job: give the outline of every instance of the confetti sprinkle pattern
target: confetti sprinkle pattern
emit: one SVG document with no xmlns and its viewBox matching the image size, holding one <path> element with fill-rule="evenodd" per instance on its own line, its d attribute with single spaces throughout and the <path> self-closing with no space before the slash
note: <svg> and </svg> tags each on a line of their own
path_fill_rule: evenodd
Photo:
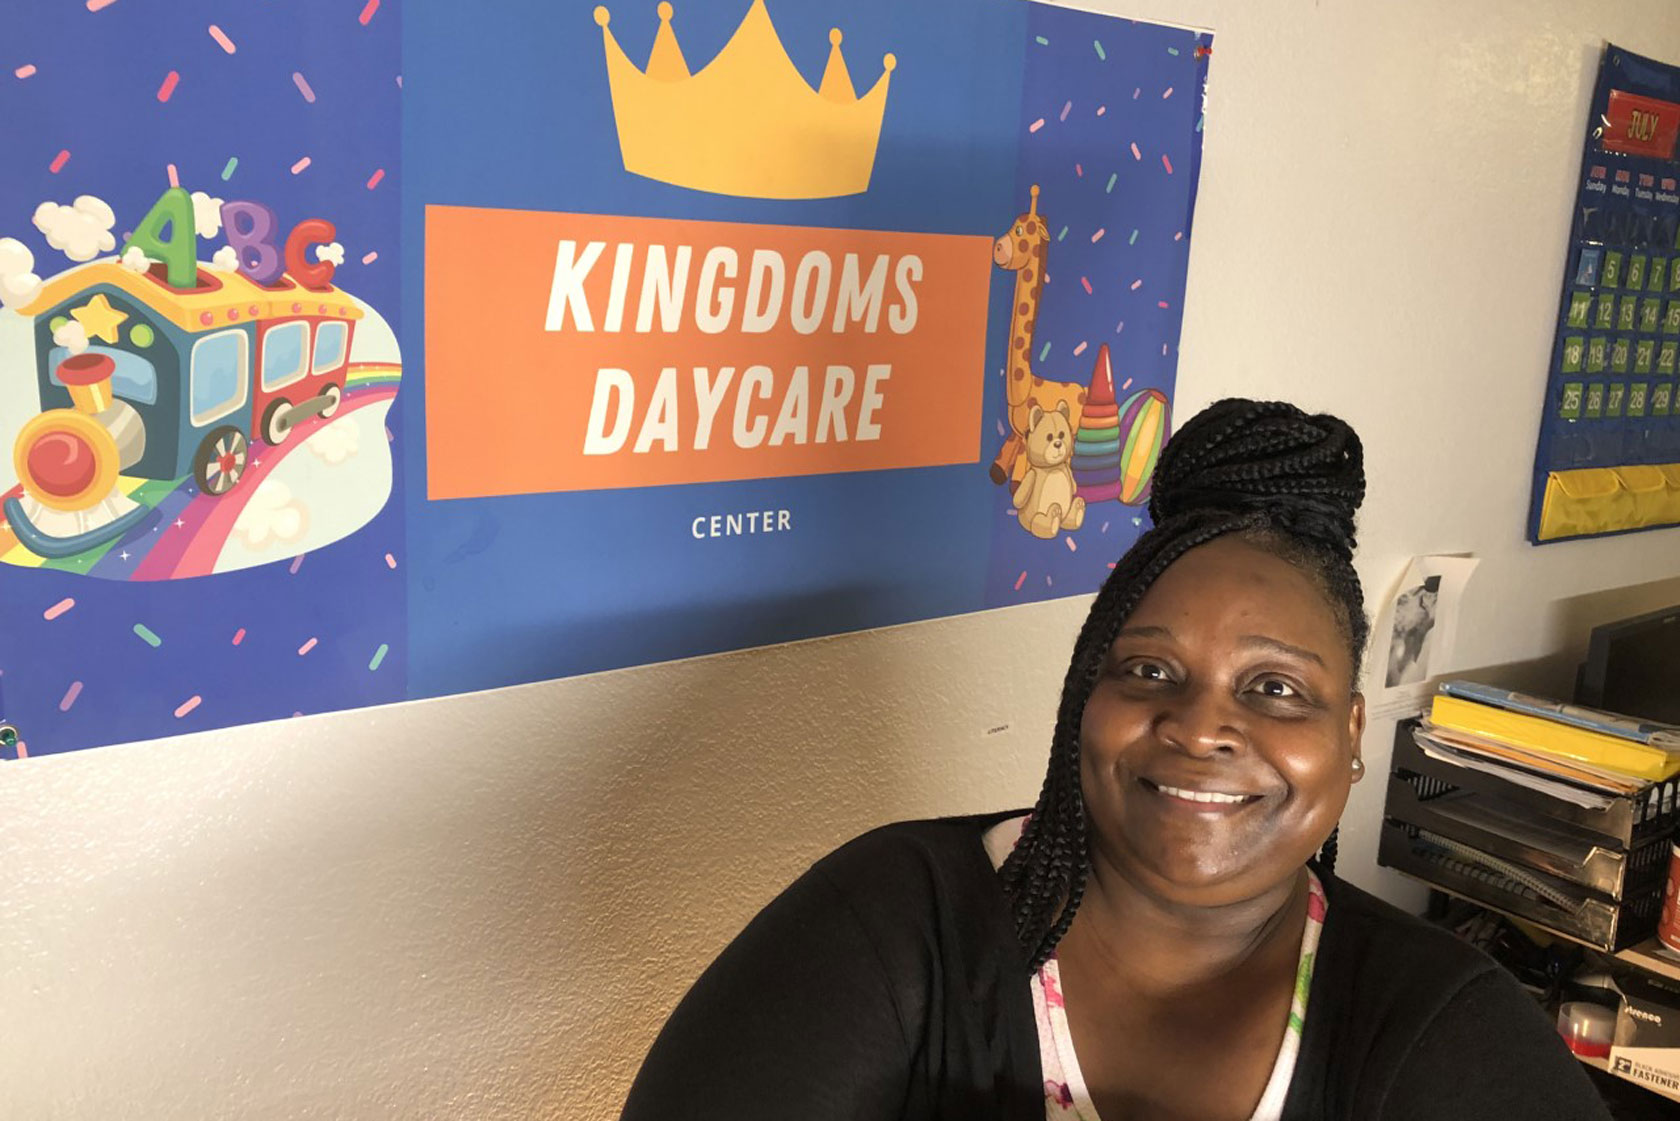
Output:
<svg viewBox="0 0 1680 1121">
<path fill-rule="evenodd" d="M 41 200 L 93 195 L 110 205 L 119 247 L 167 185 L 270 205 L 286 227 L 307 215 L 330 219 L 353 252 L 339 271 L 339 283 L 401 330 L 396 182 L 367 189 L 370 174 L 400 174 L 400 12 L 358 3 L 293 0 L 280 4 L 96 3 L 0 4 L 0 41 L 20 48 L 0 71 L 16 151 L 26 154 L 0 178 L 0 236 L 16 237 L 30 247 L 38 274 L 47 279 L 73 265 L 29 220 Z M 200 579 L 118 585 L 77 575 L 76 558 L 27 571 L 0 566 L 0 663 L 9 715 L 26 728 L 32 757 L 242 722 L 397 701 L 406 695 L 408 638 L 403 574 L 385 563 L 406 558 L 403 505 L 396 499 L 366 527 L 317 556 L 294 578 L 284 562 Z M 98 108 L 65 99 L 79 72 L 100 74 Z M 363 623 L 380 627 L 341 658 L 332 643 Z M 171 510 L 158 535 L 190 537 L 192 519 Z M 257 118 L 250 129 L 227 128 L 228 107 L 249 106 Z M 97 563 L 132 567 L 143 559 L 114 549 Z M 311 637 L 332 657 L 296 654 Z M 313 105 L 289 79 L 293 72 L 306 75 Z M 403 453 L 401 414 L 392 414 L 398 457 Z M 386 647 L 376 674 L 365 667 L 379 645 Z M 290 166 L 307 155 L 307 173 L 293 176 Z M 203 241 L 205 260 L 225 238 Z M 12 547 L 0 528 L 0 553 Z"/>
<path fill-rule="evenodd" d="M 1157 387 L 1172 396 L 1180 299 L 1186 280 L 1189 238 L 1175 242 L 1174 234 L 1187 229 L 1196 177 L 1180 174 L 1201 142 L 1195 128 L 1206 65 L 1192 50 L 1207 39 L 1190 32 L 1106 19 L 1054 5 L 1029 5 L 1029 33 L 1050 43 L 1082 44 L 1079 50 L 1029 51 L 1020 126 L 1025 141 L 1015 182 L 1040 184 L 1040 209 L 1054 234 L 1045 272 L 1076 279 L 1077 284 L 1044 287 L 1031 346 L 1036 376 L 1084 385 L 1091 379 L 1095 335 L 1106 324 L 1115 382 Z M 1062 547 L 1033 538 L 1008 516 L 1009 495 L 997 489 L 987 603 L 1006 604 L 1090 591 L 1106 577 L 1113 562 L 1140 530 L 1127 518 L 1101 516 L 1135 508 L 1104 502 L 1088 507 L 1083 529 L 1062 536 Z M 1003 395 L 994 389 L 987 402 L 988 418 L 1002 415 Z M 988 436 L 987 457 L 997 448 Z"/>
<path fill-rule="evenodd" d="M 22 118 L 55 122 L 56 133 L 36 136 L 15 184 L 0 183 L 0 232 L 20 231 L 43 262 L 48 254 L 26 219 L 39 200 L 93 193 L 110 200 L 121 232 L 133 229 L 161 189 L 168 163 L 185 189 L 263 201 L 287 222 L 317 214 L 339 224 L 341 243 L 354 250 L 341 268 L 344 287 L 367 300 L 400 332 L 398 192 L 423 180 L 398 150 L 395 110 L 401 86 L 398 23 L 415 15 L 369 0 L 333 9 L 310 1 L 306 11 L 323 14 L 304 36 L 289 33 L 274 4 L 216 6 L 117 4 L 98 18 L 113 28 L 144 13 L 176 53 L 148 56 L 105 121 L 84 123 L 44 102 L 50 82 L 19 81 L 6 88 Z M 116 738 L 94 718 L 96 712 L 151 712 L 120 732 L 121 739 L 162 734 L 171 718 L 193 720 L 177 730 L 377 703 L 403 696 L 412 658 L 403 609 L 411 575 L 430 568 L 408 560 L 400 502 L 359 534 L 313 556 L 307 573 L 283 563 L 207 579 L 149 584 L 127 617 L 112 616 L 65 571 L 41 571 L 30 595 L 0 605 L 0 634 L 16 628 L 35 646 L 78 650 L 74 664 L 55 652 L 51 679 L 30 683 L 22 692 L 41 699 L 39 738 L 49 752 Z M 1069 229 L 1053 248 L 1042 314 L 1032 346 L 1047 378 L 1085 381 L 1097 342 L 1114 346 L 1118 370 L 1171 389 L 1172 365 L 1152 357 L 1164 339 L 1176 342 L 1186 240 L 1170 241 L 1187 223 L 1196 166 L 1189 143 L 1200 89 L 1197 69 L 1167 53 L 1165 43 L 1179 43 L 1189 57 L 1194 35 L 1032 4 L 1026 18 L 1029 68 L 1005 126 L 1020 145 L 1015 182 L 1041 182 L 1050 230 Z M 1117 510 L 1106 536 L 1085 528 L 1061 547 L 1031 539 L 1007 514 L 1007 488 L 995 489 L 976 471 L 979 490 L 999 505 L 989 556 L 996 603 L 1083 592 L 1133 533 Z M 171 137 L 149 142 L 132 182 L 110 182 L 111 136 Z M 326 135 L 321 123 L 359 119 L 372 101 L 367 119 L 390 122 L 390 136 L 351 146 Z M 23 57 L 49 77 L 70 71 L 72 52 L 35 44 L 75 40 L 73 35 L 42 36 Z M 234 103 L 262 106 L 261 128 L 240 132 L 215 127 L 216 116 Z M 95 699 L 66 719 L 51 706 L 74 679 Z M 989 444 L 1001 411 L 1002 381 L 987 375 L 984 429 Z M 1186 94 L 1135 102 L 1124 97 L 1123 81 Z M 987 232 L 995 236 L 1026 203 L 1023 186 Z M 130 629 L 141 614 L 165 641 L 151 649 Z M 399 446 L 420 403 L 390 418 Z M 43 613 L 74 592 L 80 603 L 53 622 Z M 1155 158 L 1164 153 L 1180 172 L 1172 182 Z M 166 72 L 176 76 L 169 98 L 158 98 Z M 19 666 L 0 651 L 0 666 L 10 678 Z M 148 667 L 145 682 L 131 681 L 138 658 Z M 207 28 L 224 17 L 227 44 Z M 58 5 L 86 24 L 82 4 Z M 1104 329 L 1117 322 L 1133 324 L 1122 337 Z M 1149 285 L 1139 294 L 1125 287 L 1139 277 Z M 1005 343 L 993 337 L 988 368 Z M 398 446 L 400 464 L 418 451 Z M 313 642 L 323 657 L 298 654 Z M 388 37 L 390 50 L 364 53 Z M 386 192 L 379 174 L 398 178 Z"/>
<path fill-rule="evenodd" d="M 293 82 L 306 102 L 313 104 L 316 100 L 315 93 L 304 76 L 301 72 L 293 72 L 292 77 Z"/>
</svg>

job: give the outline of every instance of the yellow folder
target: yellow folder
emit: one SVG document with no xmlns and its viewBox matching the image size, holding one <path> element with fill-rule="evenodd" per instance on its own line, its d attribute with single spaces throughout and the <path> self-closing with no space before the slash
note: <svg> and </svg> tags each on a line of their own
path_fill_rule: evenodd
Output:
<svg viewBox="0 0 1680 1121">
<path fill-rule="evenodd" d="M 1439 693 L 1432 700 L 1431 719 L 1436 725 L 1477 735 L 1501 743 L 1591 764 L 1647 780 L 1663 780 L 1680 772 L 1680 755 L 1625 739 L 1564 724 L 1541 717 L 1515 712 Z"/>
</svg>

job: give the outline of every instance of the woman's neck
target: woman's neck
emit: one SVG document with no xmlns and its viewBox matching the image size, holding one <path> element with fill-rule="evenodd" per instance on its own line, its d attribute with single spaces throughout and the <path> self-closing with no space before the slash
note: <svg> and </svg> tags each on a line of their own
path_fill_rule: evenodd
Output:
<svg viewBox="0 0 1680 1121">
<path fill-rule="evenodd" d="M 1105 974 L 1137 995 L 1167 998 L 1257 967 L 1263 973 L 1271 966 L 1293 970 L 1307 913 L 1307 870 L 1258 897 L 1235 904 L 1207 908 L 1173 903 L 1148 894 L 1117 870 L 1095 859 L 1080 908 L 1058 954 L 1078 956 L 1081 973 Z"/>
</svg>

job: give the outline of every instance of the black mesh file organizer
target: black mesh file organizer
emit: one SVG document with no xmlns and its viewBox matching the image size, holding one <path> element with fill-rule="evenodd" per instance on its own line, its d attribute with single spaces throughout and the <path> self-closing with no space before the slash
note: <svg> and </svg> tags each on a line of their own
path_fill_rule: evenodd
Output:
<svg viewBox="0 0 1680 1121">
<path fill-rule="evenodd" d="M 1399 870 L 1448 893 L 1533 924 L 1565 938 L 1609 952 L 1643 940 L 1654 932 L 1661 907 L 1671 838 L 1680 819 L 1680 777 L 1646 784 L 1629 795 L 1596 795 L 1591 806 L 1558 793 L 1524 784 L 1520 775 L 1491 765 L 1482 770 L 1425 752 L 1426 735 L 1418 719 L 1398 723 L 1386 795 L 1378 864 Z"/>
</svg>

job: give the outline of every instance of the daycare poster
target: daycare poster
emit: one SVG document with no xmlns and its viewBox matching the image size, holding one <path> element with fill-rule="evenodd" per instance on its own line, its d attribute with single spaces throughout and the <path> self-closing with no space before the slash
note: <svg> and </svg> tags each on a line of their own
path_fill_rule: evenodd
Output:
<svg viewBox="0 0 1680 1121">
<path fill-rule="evenodd" d="M 22 733 L 9 758 L 554 678 L 1091 592 L 1139 532 L 1158 451 L 1169 435 L 1211 36 L 1018 0 L 692 0 L 304 1 L 264 6 L 220 0 L 81 0 L 0 10 L 0 146 L 0 601 L 0 717 Z"/>
</svg>

